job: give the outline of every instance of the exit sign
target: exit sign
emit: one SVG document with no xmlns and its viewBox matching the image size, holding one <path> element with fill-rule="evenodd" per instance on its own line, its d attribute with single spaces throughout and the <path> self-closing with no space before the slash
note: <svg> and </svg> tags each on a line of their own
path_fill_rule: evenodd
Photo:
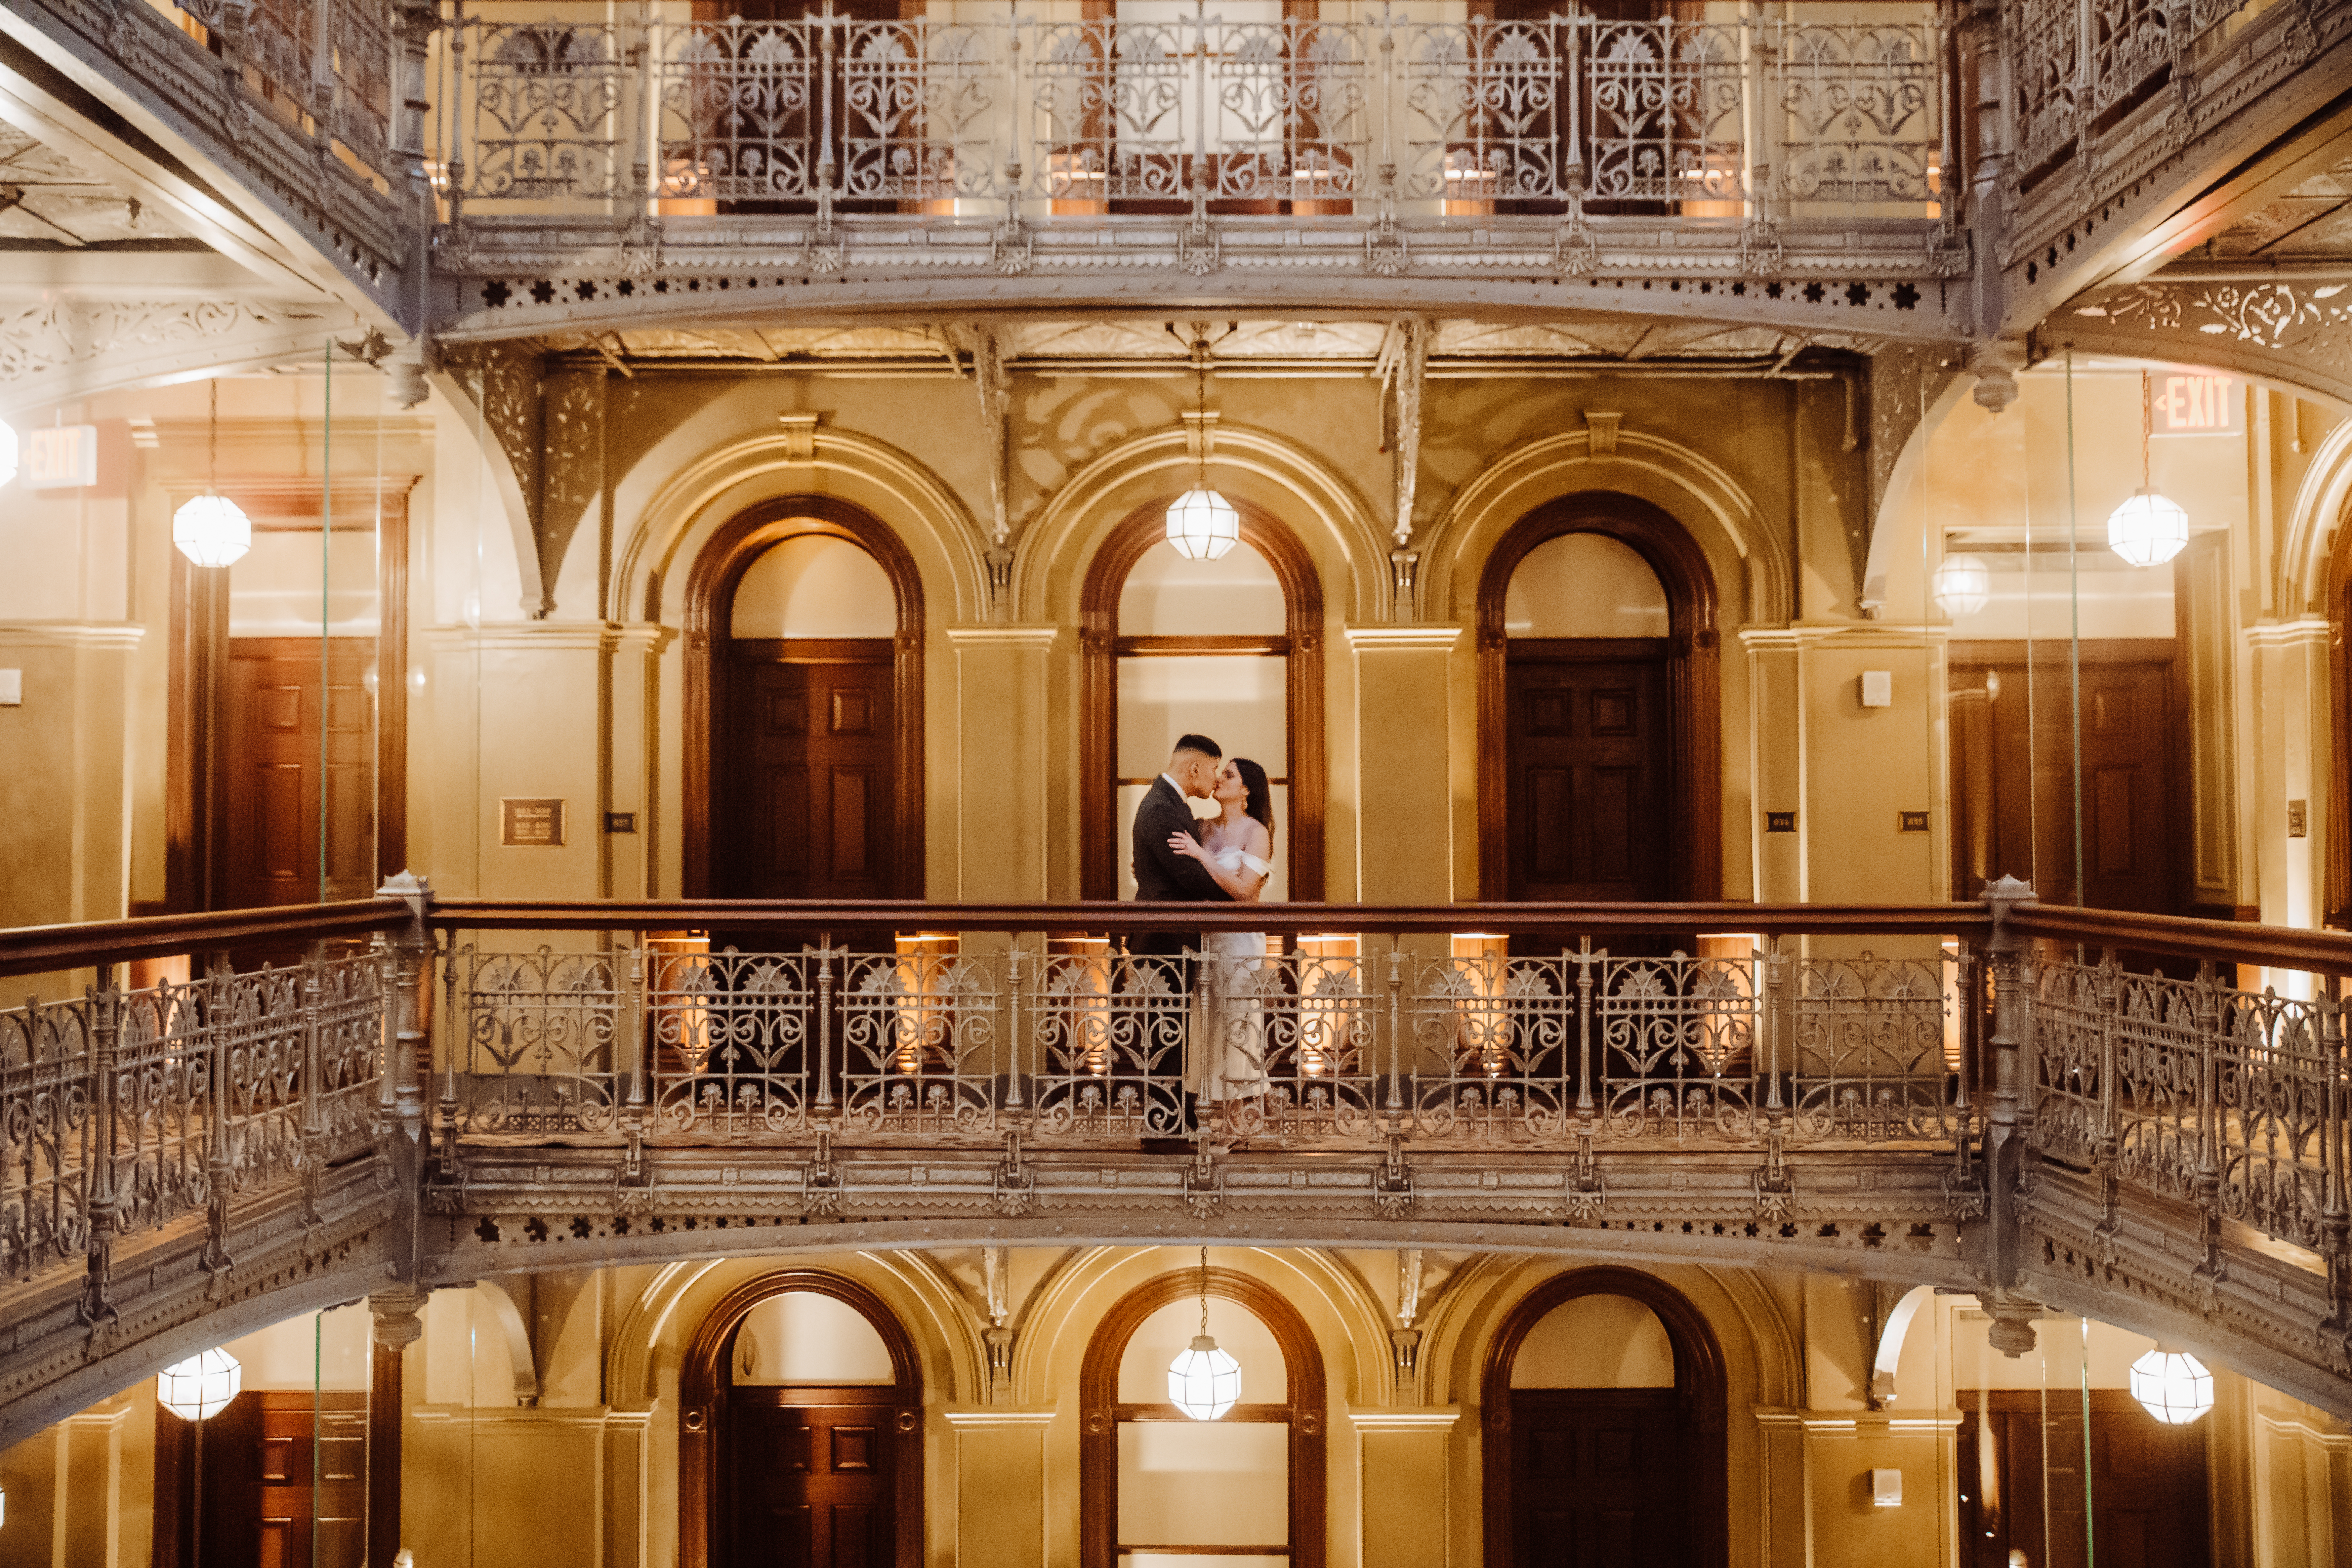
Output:
<svg viewBox="0 0 2352 1568">
<path fill-rule="evenodd" d="M 25 482 L 32 489 L 88 487 L 96 484 L 98 431 L 93 425 L 34 428 L 26 435 Z"/>
<path fill-rule="evenodd" d="M 2238 433 L 2243 425 L 2243 396 L 2241 384 L 2236 377 L 2216 374 L 2184 373 L 2151 375 L 2148 380 L 2148 415 L 2150 433 L 2158 437 Z"/>
</svg>

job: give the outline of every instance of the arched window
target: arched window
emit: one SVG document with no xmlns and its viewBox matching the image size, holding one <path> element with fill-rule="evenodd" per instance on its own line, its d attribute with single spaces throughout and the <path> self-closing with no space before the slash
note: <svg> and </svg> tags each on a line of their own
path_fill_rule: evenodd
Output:
<svg viewBox="0 0 2352 1568">
<path fill-rule="evenodd" d="M 773 1562 L 856 1563 L 914 1568 L 923 1561 L 921 1380 L 908 1336 L 878 1299 L 851 1280 L 811 1270 L 763 1276 L 730 1294 L 704 1319 L 680 1370 L 680 1562 L 683 1568 L 720 1568 Z"/>
<path fill-rule="evenodd" d="M 1241 1365 L 1241 1401 L 1216 1421 L 1194 1421 L 1169 1402 L 1168 1366 L 1201 1330 L 1202 1271 L 1186 1268 L 1150 1281 L 1112 1307 L 1088 1345 L 1081 1374 L 1081 1562 L 1084 1568 L 1176 1568 L 1205 1553 L 1236 1568 L 1321 1568 L 1324 1541 L 1324 1382 L 1319 1352 L 1297 1311 L 1264 1282 L 1237 1271 L 1215 1268 L 1207 1271 L 1208 1331 Z"/>
<path fill-rule="evenodd" d="M 1241 502 L 1242 542 L 1217 562 L 1188 562 L 1164 542 L 1165 500 L 1142 508 L 1114 530 L 1090 565 L 1082 595 L 1086 711 L 1082 732 L 1082 893 L 1091 900 L 1133 896 L 1129 836 L 1135 808 L 1166 763 L 1174 739 L 1187 731 L 1205 733 L 1230 756 L 1250 756 L 1266 768 L 1275 798 L 1276 868 L 1264 895 L 1268 900 L 1319 900 L 1323 896 L 1324 740 L 1319 580 L 1296 537 L 1261 512 Z"/>
<path fill-rule="evenodd" d="M 763 503 L 721 527 L 697 559 L 688 584 L 684 882 L 688 897 L 858 899 L 921 896 L 923 889 L 922 596 L 911 555 L 871 513 L 827 498 L 801 497 Z"/>
<path fill-rule="evenodd" d="M 1580 1269 L 1540 1284 L 1507 1315 L 1490 1352 L 1484 1385 L 1486 1563 L 1489 1568 L 1512 1568 L 1555 1561 L 1699 1564 L 1724 1561 L 1727 1505 L 1724 1364 L 1710 1328 L 1688 1300 L 1653 1276 L 1614 1267 Z"/>
</svg>

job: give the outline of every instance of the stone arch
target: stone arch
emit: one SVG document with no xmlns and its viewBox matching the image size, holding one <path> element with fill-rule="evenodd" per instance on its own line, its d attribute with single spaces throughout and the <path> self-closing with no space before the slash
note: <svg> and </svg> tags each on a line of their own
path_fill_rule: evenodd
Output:
<svg viewBox="0 0 2352 1568">
<path fill-rule="evenodd" d="M 1243 541 L 1265 559 L 1282 585 L 1286 607 L 1286 709 L 1289 734 L 1289 832 L 1277 851 L 1289 856 L 1291 900 L 1320 901 L 1324 895 L 1324 840 L 1327 781 L 1322 626 L 1325 614 L 1321 582 L 1311 558 L 1293 530 L 1250 500 L 1236 500 Z M 1081 898 L 1108 900 L 1117 897 L 1116 789 L 1117 718 L 1117 611 L 1123 586 L 1138 562 L 1164 534 L 1164 508 L 1172 496 L 1146 502 L 1111 531 L 1089 561 L 1080 598 L 1082 679 L 1080 746 Z"/>
<path fill-rule="evenodd" d="M 1927 448 L 1953 412 L 1971 397 L 1976 384 L 1973 376 L 1950 376 L 1932 399 L 1902 443 L 1870 521 L 1870 532 L 1858 603 L 1864 607 L 1884 609 L 1889 590 L 1888 584 L 1898 549 L 1908 549 L 1915 557 L 1918 547 L 1916 532 L 1904 532 L 1894 526 L 1914 504 L 1915 492 L 1926 478 Z"/>
<path fill-rule="evenodd" d="M 1614 1265 L 1596 1265 L 1553 1276 L 1519 1299 L 1505 1315 L 1486 1351 L 1481 1384 L 1485 1562 L 1492 1568 L 1511 1568 L 1510 1378 L 1514 1358 L 1529 1331 L 1554 1308 L 1585 1295 L 1608 1294 L 1628 1297 L 1647 1306 L 1664 1324 L 1675 1358 L 1675 1392 L 1685 1446 L 1681 1467 L 1696 1482 L 1686 1561 L 1698 1563 L 1724 1563 L 1728 1555 L 1728 1375 L 1721 1345 L 1706 1318 L 1684 1293 L 1651 1273 Z"/>
<path fill-rule="evenodd" d="M 2292 613 L 2337 613 L 2336 602 L 2352 584 L 2352 563 L 2346 560 L 2352 530 L 2343 526 L 2352 510 L 2352 418 L 2336 424 L 2320 441 L 2298 485 L 2279 553 L 2282 573 L 2281 603 Z"/>
<path fill-rule="evenodd" d="M 719 1490 L 719 1449 L 726 1383 L 721 1371 L 722 1356 L 742 1320 L 761 1300 L 797 1291 L 826 1296 L 850 1306 L 875 1329 L 891 1357 L 896 1398 L 888 1437 L 895 1449 L 896 1562 L 898 1568 L 919 1568 L 926 1559 L 924 1534 L 923 1421 L 924 1388 L 921 1365 L 910 1332 L 878 1295 L 854 1279 L 825 1269 L 789 1268 L 758 1276 L 731 1290 L 701 1317 L 680 1366 L 679 1506 L 679 1562 L 686 1568 L 702 1568 L 710 1561 Z"/>
<path fill-rule="evenodd" d="M 1347 480 L 1289 441 L 1245 427 L 1218 426 L 1210 434 L 1213 483 L 1235 502 L 1248 502 L 1293 529 L 1325 580 L 1325 602 L 1356 623 L 1387 619 L 1388 548 L 1381 525 Z M 1018 619 L 1074 623 L 1093 554 L 1103 548 L 1114 531 L 1148 501 L 1188 489 L 1197 463 L 1187 429 L 1151 430 L 1116 445 L 1085 465 L 1053 493 L 1022 536 L 1012 574 L 1013 612 Z"/>
<path fill-rule="evenodd" d="M 988 568 L 980 527 L 957 494 L 913 457 L 870 437 L 816 425 L 804 431 L 759 434 L 731 441 L 678 466 L 656 489 L 616 558 L 605 613 L 612 621 L 681 625 L 686 606 L 686 565 L 698 558 L 714 532 L 754 508 L 791 495 L 845 502 L 883 521 L 907 550 L 925 586 L 929 614 L 942 620 L 974 621 L 985 618 L 990 602 Z M 638 464 L 638 472 L 670 459 L 658 447 Z"/>
<path fill-rule="evenodd" d="M 1326 1497 L 1328 1400 L 1322 1356 L 1309 1324 L 1286 1297 L 1255 1275 L 1231 1268 L 1177 1269 L 1160 1274 L 1129 1291 L 1105 1313 L 1088 1341 L 1080 1373 L 1081 1563 L 1085 1568 L 1114 1568 L 1117 1557 L 1118 1385 L 1120 1361 L 1134 1332 L 1154 1311 L 1201 1291 L 1236 1302 L 1270 1330 L 1281 1349 L 1286 1372 L 1289 1443 L 1289 1542 L 1294 1568 L 1322 1568 L 1328 1531 Z"/>
<path fill-rule="evenodd" d="M 1694 449 L 1666 437 L 1620 429 L 1608 451 L 1593 451 L 1590 431 L 1566 432 L 1528 441 L 1501 454 L 1455 496 L 1444 516 L 1429 530 L 1422 549 L 1423 615 L 1470 623 L 1486 557 L 1519 521 L 1552 501 L 1578 493 L 1612 492 L 1643 501 L 1680 524 L 1706 559 L 1727 600 L 1738 584 L 1745 590 L 1724 612 L 1727 620 L 1758 625 L 1784 624 L 1794 613 L 1794 572 L 1785 539 L 1731 474 Z"/>
<path fill-rule="evenodd" d="M 1670 874 L 1673 898 L 1707 902 L 1721 897 L 1721 843 L 1720 687 L 1716 581 L 1707 559 L 1684 526 L 1654 503 L 1618 492 L 1583 491 L 1557 498 L 1522 517 L 1496 542 L 1480 574 L 1475 609 L 1479 678 L 1477 764 L 1481 897 L 1499 900 L 1507 886 L 1505 733 L 1506 595 L 1514 572 L 1535 547 L 1569 533 L 1590 532 L 1618 540 L 1643 557 L 1665 591 L 1669 610 L 1668 676 L 1674 800 L 1670 808 Z"/>
<path fill-rule="evenodd" d="M 683 877 L 687 897 L 711 897 L 711 781 L 717 772 L 713 717 L 720 705 L 719 660 L 726 616 L 738 584 L 759 555 L 785 540 L 813 534 L 845 539 L 874 558 L 890 582 L 897 605 L 893 678 L 895 699 L 895 893 L 911 899 L 923 895 L 925 863 L 924 596 L 915 559 L 896 532 L 862 507 L 824 495 L 776 497 L 753 506 L 714 530 L 688 565 L 683 615 L 686 646 L 682 811 L 684 825 Z"/>
</svg>

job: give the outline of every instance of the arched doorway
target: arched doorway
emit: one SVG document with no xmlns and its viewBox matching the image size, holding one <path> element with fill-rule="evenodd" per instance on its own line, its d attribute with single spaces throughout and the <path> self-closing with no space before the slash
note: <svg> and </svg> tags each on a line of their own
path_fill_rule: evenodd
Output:
<svg viewBox="0 0 2352 1568">
<path fill-rule="evenodd" d="M 911 555 L 886 526 L 864 510 L 824 497 L 793 497 L 765 502 L 724 525 L 697 559 L 688 583 L 684 884 L 688 897 L 859 899 L 923 896 L 922 592 Z"/>
<path fill-rule="evenodd" d="M 1167 1402 L 1167 1366 L 1198 1331 L 1203 1270 L 1190 1268 L 1160 1277 L 1133 1290 L 1108 1311 L 1087 1346 L 1081 1370 L 1081 1568 L 1109 1568 L 1154 1554 L 1138 1548 L 1163 1547 L 1169 1556 L 1214 1555 L 1228 1563 L 1248 1563 L 1253 1556 L 1293 1568 L 1321 1568 L 1325 1559 L 1325 1385 L 1320 1354 L 1304 1318 L 1268 1284 L 1240 1271 L 1213 1267 L 1205 1271 L 1211 1332 L 1242 1364 L 1241 1401 L 1214 1423 L 1194 1422 Z M 1203 1442 L 1214 1446 L 1212 1465 L 1194 1463 Z"/>
<path fill-rule="evenodd" d="M 1727 1380 L 1722 1352 L 1710 1327 L 1686 1297 L 1652 1276 L 1623 1268 L 1599 1267 L 1554 1277 L 1529 1293 L 1507 1316 L 1491 1347 L 1482 1384 L 1485 1561 L 1488 1568 L 1524 1568 L 1545 1561 L 1602 1562 L 1635 1568 L 1676 1568 L 1725 1562 L 1727 1550 Z"/>
<path fill-rule="evenodd" d="M 683 1568 L 743 1568 L 772 1562 L 854 1563 L 916 1568 L 923 1562 L 922 1381 L 910 1338 L 881 1300 L 852 1279 L 797 1269 L 756 1279 L 725 1297 L 700 1324 L 680 1371 L 680 1563 Z"/>
<path fill-rule="evenodd" d="M 1482 896 L 1493 900 L 1714 900 L 1721 892 L 1718 680 L 1714 577 L 1685 529 L 1659 508 L 1628 496 L 1591 491 L 1556 500 L 1514 524 L 1489 558 L 1479 584 L 1479 806 Z"/>
<path fill-rule="evenodd" d="M 1264 756 L 1276 794 L 1277 879 L 1265 897 L 1313 902 L 1324 897 L 1325 767 L 1320 583 L 1312 562 L 1294 534 L 1261 510 L 1239 501 L 1242 543 L 1217 563 L 1186 563 L 1163 542 L 1167 499 L 1142 507 L 1115 528 L 1089 564 L 1081 596 L 1084 716 L 1081 733 L 1081 889 L 1087 900 L 1120 898 L 1129 862 L 1127 835 L 1135 805 L 1166 762 L 1170 744 L 1187 730 L 1205 731 L 1232 755 L 1280 749 L 1279 762 Z"/>
</svg>

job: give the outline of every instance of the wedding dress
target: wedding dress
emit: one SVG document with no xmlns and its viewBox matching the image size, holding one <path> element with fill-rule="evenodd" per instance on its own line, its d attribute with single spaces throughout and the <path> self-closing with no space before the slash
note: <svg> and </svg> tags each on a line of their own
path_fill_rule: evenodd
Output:
<svg viewBox="0 0 2352 1568">
<path fill-rule="evenodd" d="M 1205 932 L 1194 1020 L 1186 1063 L 1186 1088 L 1206 1103 L 1263 1095 L 1266 1089 L 1265 1010 L 1255 995 L 1267 942 L 1263 932 Z M 1210 858 L 1229 875 L 1245 868 L 1262 878 L 1270 873 L 1273 863 L 1239 849 L 1214 851 Z"/>
</svg>

